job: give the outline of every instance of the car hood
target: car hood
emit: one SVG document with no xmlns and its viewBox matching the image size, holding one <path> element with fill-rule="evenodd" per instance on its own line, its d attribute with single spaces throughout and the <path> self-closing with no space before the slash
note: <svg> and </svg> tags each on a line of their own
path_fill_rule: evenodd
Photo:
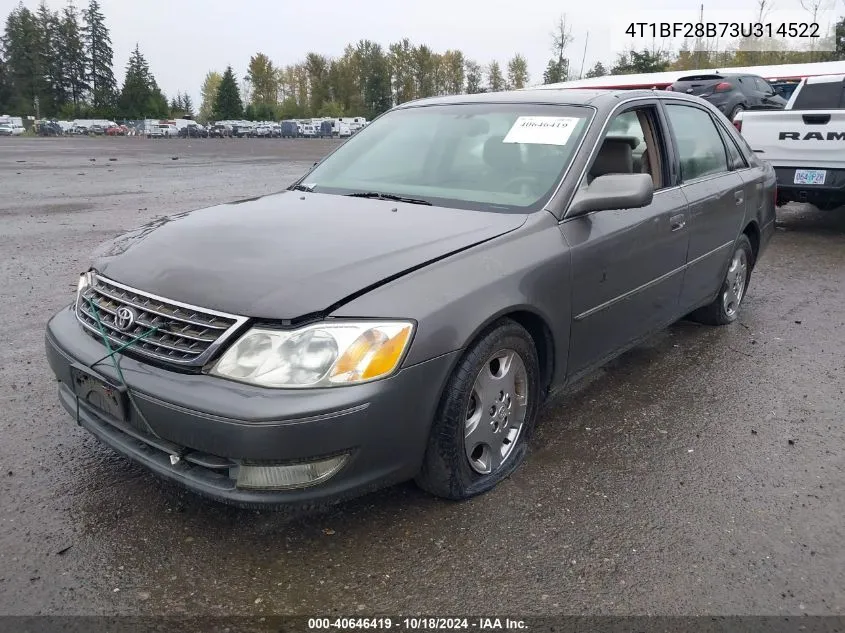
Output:
<svg viewBox="0 0 845 633">
<path fill-rule="evenodd" d="M 315 193 L 286 192 L 156 219 L 101 246 L 95 254 L 91 265 L 107 278 L 164 298 L 239 315 L 271 319 L 289 319 L 334 308 L 354 296 L 426 264 L 514 230 L 525 222 L 526 215 L 453 209 Z"/>
</svg>

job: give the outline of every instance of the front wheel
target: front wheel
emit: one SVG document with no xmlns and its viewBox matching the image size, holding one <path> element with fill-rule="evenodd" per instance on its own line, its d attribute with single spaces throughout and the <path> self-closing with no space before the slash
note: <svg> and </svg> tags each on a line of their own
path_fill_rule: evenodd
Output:
<svg viewBox="0 0 845 633">
<path fill-rule="evenodd" d="M 415 481 L 421 488 L 438 496 L 455 500 L 466 499 L 489 490 L 515 471 L 525 458 L 528 441 L 535 425 L 539 404 L 539 361 L 532 338 L 522 326 L 507 318 L 490 327 L 459 361 L 443 393 L 430 434 L 423 465 Z"/>
<path fill-rule="evenodd" d="M 748 237 L 744 234 L 739 238 L 718 295 L 712 303 L 697 310 L 690 315 L 693 320 L 709 325 L 724 325 L 735 321 L 738 317 L 740 305 L 746 293 L 754 261 L 753 251 Z"/>
</svg>

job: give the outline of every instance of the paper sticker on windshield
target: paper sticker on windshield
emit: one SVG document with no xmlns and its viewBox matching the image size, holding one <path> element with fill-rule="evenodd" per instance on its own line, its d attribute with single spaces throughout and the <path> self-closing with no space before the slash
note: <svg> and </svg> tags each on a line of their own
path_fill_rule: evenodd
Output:
<svg viewBox="0 0 845 633">
<path fill-rule="evenodd" d="M 503 140 L 502 143 L 515 143 L 553 145 L 566 145 L 572 133 L 580 119 L 576 117 L 523 116 L 516 119 L 516 121 Z"/>
</svg>

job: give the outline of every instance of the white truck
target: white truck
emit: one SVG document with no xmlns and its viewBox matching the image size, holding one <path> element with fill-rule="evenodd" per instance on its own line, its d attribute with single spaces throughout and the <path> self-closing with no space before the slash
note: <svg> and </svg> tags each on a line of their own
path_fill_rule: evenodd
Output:
<svg viewBox="0 0 845 633">
<path fill-rule="evenodd" d="M 772 164 L 777 174 L 777 201 L 779 206 L 791 202 L 806 202 L 826 211 L 845 206 L 845 74 L 804 78 L 793 93 L 783 111 L 744 111 L 734 119 L 734 124 L 759 158 Z"/>
</svg>

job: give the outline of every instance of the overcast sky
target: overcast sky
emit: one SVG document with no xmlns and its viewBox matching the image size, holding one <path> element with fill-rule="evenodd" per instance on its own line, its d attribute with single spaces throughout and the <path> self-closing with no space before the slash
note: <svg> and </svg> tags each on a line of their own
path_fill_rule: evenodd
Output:
<svg viewBox="0 0 845 633">
<path fill-rule="evenodd" d="M 503 64 L 517 51 L 527 58 L 532 83 L 539 83 L 551 53 L 551 31 L 562 12 L 572 25 L 573 41 L 566 50 L 575 73 L 579 73 L 586 43 L 585 71 L 597 61 L 612 63 L 616 53 L 632 44 L 624 35 L 624 25 L 628 20 L 651 21 L 666 17 L 695 20 L 701 0 L 652 0 L 648 1 L 612 0 L 562 2 L 558 0 L 326 0 L 312 3 L 271 0 L 100 0 L 112 36 L 116 78 L 122 84 L 125 65 L 137 41 L 161 87 L 169 97 L 180 91 L 189 93 L 199 107 L 199 88 L 206 73 L 212 69 L 222 71 L 229 63 L 242 80 L 251 54 L 265 52 L 277 66 L 301 61 L 309 50 L 336 57 L 347 43 L 369 38 L 385 46 L 404 37 L 426 44 L 438 52 L 454 47 L 484 65 L 495 59 Z M 754 19 L 757 0 L 706 0 L 705 19 Z M 799 0 L 774 0 L 775 16 L 785 15 L 784 11 L 801 11 Z M 5 18 L 19 0 L 0 0 L 0 14 Z M 64 0 L 47 0 L 52 9 L 64 7 Z M 39 0 L 24 0 L 24 4 L 34 10 Z M 843 0 L 825 0 L 826 5 L 837 2 L 840 14 Z M 78 8 L 88 0 L 76 0 Z"/>
</svg>

